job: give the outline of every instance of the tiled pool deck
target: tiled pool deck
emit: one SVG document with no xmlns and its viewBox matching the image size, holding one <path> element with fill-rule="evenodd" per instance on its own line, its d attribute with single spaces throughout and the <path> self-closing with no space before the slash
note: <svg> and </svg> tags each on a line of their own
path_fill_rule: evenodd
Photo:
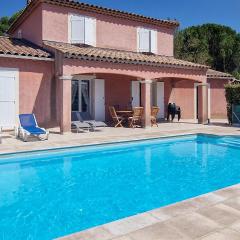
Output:
<svg viewBox="0 0 240 240">
<path fill-rule="evenodd" d="M 200 239 L 205 240 L 240 240 L 240 184 L 224 189 L 171 205 L 130 217 L 74 234 L 61 238 L 63 240 L 162 240 Z M 96 144 L 121 141 L 179 135 L 200 133 L 220 135 L 240 135 L 240 128 L 229 127 L 218 122 L 214 124 L 205 126 L 188 122 L 184 123 L 161 123 L 158 128 L 146 129 L 141 129 L 105 128 L 95 132 L 83 133 L 71 133 L 64 135 L 52 132 L 48 141 L 33 141 L 25 143 L 14 138 L 10 133 L 3 133 L 3 142 L 0 146 L 0 154 L 5 153 L 53 148 L 69 146 L 80 146 L 88 144 Z"/>
<path fill-rule="evenodd" d="M 240 240 L 240 184 L 217 191 L 171 205 L 143 213 L 94 228 L 64 237 L 58 240 L 187 240 L 191 239 L 214 240 Z"/>
<path fill-rule="evenodd" d="M 91 144 L 97 144 L 113 142 L 135 140 L 151 138 L 155 138 L 188 134 L 204 133 L 208 134 L 225 135 L 240 135 L 240 128 L 233 127 L 229 127 L 227 124 L 218 122 L 214 123 L 211 125 L 203 125 L 197 124 L 190 122 L 183 122 L 179 123 L 160 123 L 158 127 L 154 127 L 150 129 L 146 129 L 138 128 L 134 129 L 124 128 L 113 128 L 109 127 L 97 129 L 95 132 L 88 132 L 72 133 L 68 133 L 64 135 L 60 135 L 58 129 L 50 129 L 50 135 L 48 141 L 43 141 L 33 140 L 28 142 L 24 142 L 14 137 L 14 133 L 5 133 L 1 134 L 2 138 L 2 144 L 0 144 L 0 153 L 6 153 L 24 151 L 30 151 L 44 149 L 63 147 L 74 146 L 81 146 Z"/>
</svg>

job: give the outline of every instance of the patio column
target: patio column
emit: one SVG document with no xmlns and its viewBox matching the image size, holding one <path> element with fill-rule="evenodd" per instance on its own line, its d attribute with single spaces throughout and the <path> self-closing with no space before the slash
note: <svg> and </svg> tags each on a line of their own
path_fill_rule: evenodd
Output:
<svg viewBox="0 0 240 240">
<path fill-rule="evenodd" d="M 198 123 L 203 124 L 207 124 L 208 122 L 208 86 L 207 82 L 203 83 L 204 84 L 199 85 L 199 100 L 197 101 L 201 101 L 198 104 L 199 108 L 199 112 Z"/>
<path fill-rule="evenodd" d="M 151 88 L 152 80 L 146 80 L 148 79 L 141 81 L 141 104 L 144 108 L 144 118 L 143 116 L 144 126 L 146 128 L 151 128 Z"/>
<path fill-rule="evenodd" d="M 71 130 L 71 84 L 72 76 L 60 76 L 59 79 L 59 111 L 58 109 L 59 115 L 60 129 L 60 133 L 63 134 L 66 132 L 70 132 Z"/>
</svg>

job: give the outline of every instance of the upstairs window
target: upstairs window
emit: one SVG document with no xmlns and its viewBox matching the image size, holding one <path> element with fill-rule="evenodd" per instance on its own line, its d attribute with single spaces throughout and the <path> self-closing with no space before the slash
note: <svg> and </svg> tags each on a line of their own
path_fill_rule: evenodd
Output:
<svg viewBox="0 0 240 240">
<path fill-rule="evenodd" d="M 69 42 L 75 44 L 85 44 L 93 46 L 96 46 L 96 19 L 89 17 L 82 16 L 78 15 L 70 15 L 69 18 Z"/>
<path fill-rule="evenodd" d="M 142 28 L 138 28 L 138 52 L 142 52 L 151 53 L 157 54 L 157 31 L 149 29 Z"/>
</svg>

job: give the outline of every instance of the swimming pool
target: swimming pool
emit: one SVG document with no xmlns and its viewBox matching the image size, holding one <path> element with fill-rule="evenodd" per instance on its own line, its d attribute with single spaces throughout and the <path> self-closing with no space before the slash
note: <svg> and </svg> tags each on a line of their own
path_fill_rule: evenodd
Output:
<svg viewBox="0 0 240 240">
<path fill-rule="evenodd" d="M 203 135 L 191 135 L 189 136 L 150 140 L 88 147 L 59 149 L 55 151 L 44 151 L 0 156 L 0 239 L 50 239 L 58 237 L 156 208 L 235 184 L 240 182 L 240 137 L 218 137 Z"/>
</svg>

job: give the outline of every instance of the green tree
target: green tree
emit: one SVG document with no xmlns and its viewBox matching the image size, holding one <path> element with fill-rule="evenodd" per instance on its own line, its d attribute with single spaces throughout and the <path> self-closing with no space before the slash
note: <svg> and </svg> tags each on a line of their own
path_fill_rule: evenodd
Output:
<svg viewBox="0 0 240 240">
<path fill-rule="evenodd" d="M 5 34 L 9 28 L 11 24 L 15 21 L 22 12 L 22 10 L 20 10 L 20 11 L 16 13 L 11 17 L 10 18 L 6 16 L 5 17 L 1 17 L 0 20 L 0 36 Z"/>
<path fill-rule="evenodd" d="M 240 34 L 237 34 L 234 30 L 229 27 L 215 24 L 205 24 L 200 26 L 193 26 L 177 32 L 175 38 L 175 56 L 178 58 L 197 63 L 208 65 L 212 68 L 220 71 L 232 73 L 235 77 L 240 78 Z"/>
</svg>

